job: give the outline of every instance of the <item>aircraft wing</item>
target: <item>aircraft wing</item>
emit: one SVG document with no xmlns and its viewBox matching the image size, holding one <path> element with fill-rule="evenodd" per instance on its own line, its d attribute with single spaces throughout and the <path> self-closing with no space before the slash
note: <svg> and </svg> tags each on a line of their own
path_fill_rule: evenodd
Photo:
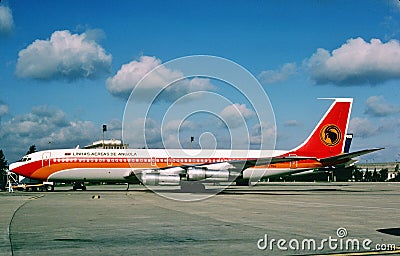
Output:
<svg viewBox="0 0 400 256">
<path fill-rule="evenodd" d="M 250 167 L 266 165 L 278 163 L 289 162 L 303 160 L 317 160 L 317 158 L 313 157 L 290 156 L 288 157 L 276 157 L 258 158 L 242 160 L 223 161 L 219 162 L 211 163 L 205 163 L 193 165 L 182 165 L 178 167 L 185 169 L 190 168 L 194 168 L 198 167 L 207 166 L 217 165 L 222 163 L 226 163 L 232 165 L 236 170 L 237 168 L 240 172 L 241 171 Z M 171 168 L 172 167 L 166 167 L 162 168 L 158 168 L 158 170 L 163 170 Z"/>
<path fill-rule="evenodd" d="M 171 166 L 159 168 L 151 168 L 150 170 L 155 172 L 168 171 L 175 169 L 175 173 L 184 173 L 187 169 L 192 168 L 198 168 L 213 169 L 213 165 L 217 165 L 226 163 L 235 169 L 237 169 L 237 172 L 240 172 L 250 167 L 266 165 L 277 163 L 289 162 L 303 160 L 318 160 L 314 157 L 288 156 L 290 157 L 276 157 L 258 158 L 242 160 L 223 161 L 219 162 L 209 163 L 204 163 L 192 165 L 193 164 L 186 164 L 178 166 Z M 136 175 L 132 171 L 125 178 Z"/>
<path fill-rule="evenodd" d="M 366 154 L 381 150 L 385 148 L 371 148 L 373 149 L 368 149 L 357 151 L 350 153 L 346 153 L 339 155 L 331 157 L 320 159 L 320 162 L 324 164 L 325 165 L 333 165 L 340 164 L 352 161 L 354 159 L 353 158 Z"/>
</svg>

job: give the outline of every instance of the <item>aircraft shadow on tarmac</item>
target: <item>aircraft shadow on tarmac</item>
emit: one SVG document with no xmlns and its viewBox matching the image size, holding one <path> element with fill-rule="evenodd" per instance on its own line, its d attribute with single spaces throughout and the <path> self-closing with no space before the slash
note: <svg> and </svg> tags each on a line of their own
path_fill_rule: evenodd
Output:
<svg viewBox="0 0 400 256">
<path fill-rule="evenodd" d="M 395 236 L 400 236 L 400 228 L 388 228 L 384 229 L 379 229 L 375 231 L 377 231 L 381 233 Z"/>
<path fill-rule="evenodd" d="M 179 189 L 168 189 L 159 188 L 155 189 L 128 189 L 130 190 L 123 189 L 113 190 L 95 189 L 91 189 L 86 191 L 82 191 L 81 193 L 96 192 L 105 192 L 109 193 L 118 192 L 130 192 L 153 193 L 192 193 L 213 194 L 236 195 L 244 195 L 248 194 L 250 195 L 255 194 L 260 195 L 264 194 L 266 195 L 270 195 L 279 193 L 281 195 L 297 195 L 302 194 L 308 192 L 343 192 L 343 190 L 338 189 L 334 188 L 330 189 L 315 189 L 317 188 L 309 189 L 296 190 L 292 189 L 278 190 L 273 189 L 269 190 L 263 189 L 229 189 L 207 189 L 199 191 L 183 191 Z M 72 192 L 78 192 L 71 189 L 72 190 L 68 190 Z M 65 191 L 54 191 L 57 192 L 66 192 Z"/>
<path fill-rule="evenodd" d="M 183 191 L 179 188 L 175 187 L 155 187 L 151 188 L 145 187 L 122 187 L 109 189 L 104 187 L 88 186 L 88 191 L 71 191 L 73 190 L 68 188 L 57 190 L 57 189 L 53 192 L 66 192 L 66 191 L 82 193 L 93 192 L 98 192 L 117 193 L 123 192 L 162 193 L 194 193 L 211 194 L 234 195 L 277 195 L 275 194 L 284 195 L 296 195 L 309 194 L 315 192 L 332 192 L 345 193 L 364 192 L 363 190 L 353 189 L 347 189 L 346 185 L 324 186 L 313 186 L 297 184 L 295 187 L 271 184 L 271 186 L 259 185 L 261 186 L 236 186 L 212 188 L 208 187 L 205 189 L 199 189 L 191 191 Z"/>
<path fill-rule="evenodd" d="M 139 189 L 141 190 L 133 189 L 129 189 L 128 192 L 138 192 L 151 193 L 155 192 L 160 193 L 194 193 L 211 194 L 234 195 L 271 195 L 275 194 L 286 195 L 299 195 L 311 192 L 342 192 L 343 190 L 335 188 L 314 188 L 297 190 L 295 189 L 282 189 L 278 190 L 274 189 L 266 190 L 268 189 L 254 189 L 246 187 L 242 189 L 228 189 L 230 188 L 224 189 L 219 188 L 217 189 L 211 189 L 209 188 L 204 190 L 198 191 L 182 191 L 179 189 L 152 189 L 154 190 L 148 189 Z"/>
</svg>

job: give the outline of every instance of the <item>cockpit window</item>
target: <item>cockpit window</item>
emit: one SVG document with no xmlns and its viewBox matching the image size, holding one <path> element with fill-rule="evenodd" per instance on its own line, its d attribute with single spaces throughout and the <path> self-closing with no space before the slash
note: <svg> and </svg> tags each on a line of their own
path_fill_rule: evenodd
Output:
<svg viewBox="0 0 400 256">
<path fill-rule="evenodd" d="M 23 158 L 18 161 L 20 162 L 24 162 L 29 161 L 32 159 L 30 157 L 26 156 L 23 157 Z"/>
</svg>

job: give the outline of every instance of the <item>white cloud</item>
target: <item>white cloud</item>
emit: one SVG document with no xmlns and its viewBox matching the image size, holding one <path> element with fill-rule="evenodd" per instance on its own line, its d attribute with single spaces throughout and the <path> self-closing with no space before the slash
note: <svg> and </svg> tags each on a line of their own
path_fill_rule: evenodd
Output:
<svg viewBox="0 0 400 256">
<path fill-rule="evenodd" d="M 18 61 L 16 67 L 16 75 L 22 78 L 31 78 L 41 80 L 54 80 L 61 79 L 71 81 L 84 78 L 93 79 L 98 77 L 104 74 L 109 73 L 112 59 L 111 55 L 106 53 L 102 47 L 94 41 L 89 39 L 86 33 L 78 34 L 72 34 L 67 30 L 62 31 L 55 31 L 49 40 L 36 40 L 26 48 L 20 51 Z"/>
<path fill-rule="evenodd" d="M 289 120 L 285 122 L 284 125 L 290 127 L 298 126 L 301 124 L 296 120 Z"/>
<path fill-rule="evenodd" d="M 9 7 L 5 6 L 0 6 L 0 35 L 6 35 L 8 34 L 13 30 L 14 24 L 12 13 L 11 9 Z"/>
<path fill-rule="evenodd" d="M 367 108 L 365 112 L 365 114 L 378 117 L 388 116 L 388 115 L 400 112 L 400 107 L 396 106 L 386 103 L 385 98 L 382 96 L 371 96 L 366 100 L 366 104 Z"/>
<path fill-rule="evenodd" d="M 163 125 L 163 130 L 168 131 L 177 132 L 175 131 L 190 130 L 195 129 L 195 126 L 193 122 L 192 121 L 184 120 L 172 120 Z"/>
<path fill-rule="evenodd" d="M 35 138 L 39 139 L 46 136 L 50 135 L 55 128 L 60 128 L 65 127 L 68 123 L 66 119 L 65 113 L 57 109 L 55 109 L 45 106 L 33 107 L 31 114 L 30 113 L 13 117 L 11 120 L 7 121 L 2 124 L 2 128 L 3 136 L 19 137 L 24 138 Z"/>
<path fill-rule="evenodd" d="M 111 120 L 106 124 L 107 126 L 107 131 L 111 131 L 120 130 L 122 129 L 122 124 L 121 120 L 117 119 L 113 119 Z"/>
<path fill-rule="evenodd" d="M 400 11 L 400 1 L 398 0 L 390 0 L 390 2 L 389 2 L 393 7 L 395 11 Z"/>
<path fill-rule="evenodd" d="M 161 131 L 161 127 L 159 123 L 155 120 L 151 118 L 140 118 L 130 121 L 124 120 L 123 129 L 123 135 L 124 143 L 128 143 L 130 148 L 144 148 L 142 147 L 151 148 L 158 148 L 162 147 Z"/>
<path fill-rule="evenodd" d="M 8 114 L 9 110 L 9 109 L 8 105 L 4 104 L 0 99 L 0 117 L 4 116 L 4 115 Z"/>
<path fill-rule="evenodd" d="M 276 132 L 276 127 L 272 124 L 264 122 L 262 122 L 253 126 L 252 129 L 250 136 L 250 144 L 258 146 L 262 144 L 269 145 L 274 145 L 277 131 Z"/>
<path fill-rule="evenodd" d="M 394 79 L 400 79 L 400 45 L 398 40 L 391 40 L 383 44 L 379 39 L 372 39 L 369 43 L 360 38 L 350 39 L 339 48 L 332 51 L 332 54 L 327 50 L 321 48 L 308 59 L 304 63 L 308 69 L 312 80 L 317 84 L 326 84 L 330 83 L 344 86 L 364 84 L 368 84 L 373 85 L 381 83 Z"/>
<path fill-rule="evenodd" d="M 67 145 L 67 147 L 73 147 L 77 145 L 85 146 L 89 144 L 94 138 L 96 133 L 94 131 L 101 130 L 98 128 L 96 128 L 92 121 L 69 121 L 67 125 L 58 130 L 53 131 L 50 136 L 50 137 L 55 144 L 60 144 Z"/>
<path fill-rule="evenodd" d="M 195 124 L 191 121 L 185 120 L 184 121 L 178 120 L 173 120 L 166 122 L 162 124 L 158 121 L 152 118 L 146 117 L 148 118 L 140 118 L 130 121 L 125 120 L 125 122 L 123 126 L 124 142 L 129 144 L 130 148 L 180 148 L 179 142 L 180 143 L 179 139 L 182 133 L 186 131 L 195 129 L 196 128 Z"/>
<path fill-rule="evenodd" d="M 192 131 L 197 129 L 200 126 L 192 121 L 186 120 L 170 120 L 172 121 L 164 122 L 162 125 L 162 136 L 163 142 L 162 140 L 163 147 L 168 148 L 179 148 L 183 147 L 183 149 L 186 145 L 186 141 L 180 141 L 181 139 L 184 140 L 183 137 L 187 138 L 191 137 L 188 135 L 187 137 L 187 131 Z M 183 145 L 180 144 L 185 144 Z"/>
<path fill-rule="evenodd" d="M 379 132 L 379 128 L 366 118 L 355 117 L 350 120 L 349 127 L 349 132 L 354 134 L 354 136 L 359 137 L 365 138 L 377 135 Z"/>
<path fill-rule="evenodd" d="M 108 78 L 106 82 L 108 91 L 115 96 L 127 98 L 130 94 L 132 90 L 141 79 L 149 72 L 161 64 L 161 60 L 154 58 L 155 57 L 142 56 L 139 61 L 133 61 L 127 64 L 124 64 L 114 77 Z M 162 81 L 164 76 L 178 78 L 181 74 L 174 73 L 164 69 L 162 69 L 157 73 L 160 77 L 153 76 L 155 85 L 150 84 L 149 87 L 153 86 L 157 86 L 156 83 Z"/>
<path fill-rule="evenodd" d="M 64 112 L 56 108 L 45 106 L 37 106 L 29 113 L 12 117 L 11 119 L 0 123 L 0 145 L 2 145 L 7 153 L 7 157 L 10 161 L 14 161 L 22 157 L 28 149 L 30 145 L 35 144 L 40 151 L 48 148 L 50 142 L 52 148 L 71 148 L 77 145 L 84 146 L 90 144 L 101 137 L 101 126 L 97 127 L 93 122 L 82 120 L 69 120 Z M 118 129 L 107 131 L 107 137 L 120 139 L 120 131 Z M 118 121 L 116 120 L 109 122 L 118 127 Z"/>
<path fill-rule="evenodd" d="M 99 42 L 106 38 L 106 36 L 105 32 L 101 29 L 91 29 L 87 28 L 84 33 L 85 33 L 86 37 L 86 40 L 91 41 Z"/>
<path fill-rule="evenodd" d="M 229 128 L 236 128 L 242 125 L 245 125 L 245 121 L 249 119 L 255 115 L 254 111 L 248 108 L 247 108 L 246 104 L 241 104 L 235 103 L 224 108 L 220 113 L 220 115 L 223 121 L 227 124 Z"/>
<path fill-rule="evenodd" d="M 385 18 L 384 16 L 384 20 L 382 23 L 383 29 L 384 27 L 385 34 L 384 38 L 385 40 L 389 40 L 393 38 L 397 38 L 400 32 L 400 24 L 397 18 L 395 18 L 392 16 L 386 16 Z M 400 7 L 400 1 L 396 0 L 396 1 Z M 399 10 L 400 12 L 400 8 L 395 8 Z"/>
<path fill-rule="evenodd" d="M 162 65 L 161 60 L 154 57 L 147 56 L 143 56 L 139 59 L 123 65 L 116 75 L 107 79 L 106 84 L 108 91 L 113 95 L 125 99 L 129 97 L 133 89 L 135 89 L 135 99 L 138 99 L 144 102 L 151 102 L 155 96 L 158 95 L 158 100 L 162 100 L 171 102 L 182 96 L 192 92 L 213 90 L 214 88 L 208 79 L 200 78 L 184 79 L 184 74 L 178 70 L 171 70 Z M 161 92 L 166 85 L 169 85 L 162 93 Z M 149 74 L 147 74 L 154 69 L 156 69 Z M 142 82 L 141 80 L 146 76 L 146 77 Z"/>
<path fill-rule="evenodd" d="M 271 84 L 285 81 L 297 73 L 297 67 L 296 63 L 286 63 L 286 64 L 282 66 L 279 70 L 270 70 L 262 71 L 259 76 L 259 78 L 263 84 Z"/>
</svg>

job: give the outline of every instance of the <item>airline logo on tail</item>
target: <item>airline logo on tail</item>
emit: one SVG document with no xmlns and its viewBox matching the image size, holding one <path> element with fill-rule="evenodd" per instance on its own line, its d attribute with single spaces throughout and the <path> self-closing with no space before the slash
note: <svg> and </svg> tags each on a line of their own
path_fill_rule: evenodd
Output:
<svg viewBox="0 0 400 256">
<path fill-rule="evenodd" d="M 342 136 L 342 133 L 337 125 L 332 124 L 328 124 L 323 127 L 320 132 L 320 138 L 323 143 L 328 146 L 331 147 L 338 145 L 341 140 Z"/>
<path fill-rule="evenodd" d="M 320 159 L 339 155 L 343 153 L 345 137 L 347 131 L 353 99 L 349 98 L 335 98 L 334 101 L 308 138 L 299 146 L 291 151 L 290 154 L 294 154 L 298 156 L 312 156 Z"/>
</svg>

